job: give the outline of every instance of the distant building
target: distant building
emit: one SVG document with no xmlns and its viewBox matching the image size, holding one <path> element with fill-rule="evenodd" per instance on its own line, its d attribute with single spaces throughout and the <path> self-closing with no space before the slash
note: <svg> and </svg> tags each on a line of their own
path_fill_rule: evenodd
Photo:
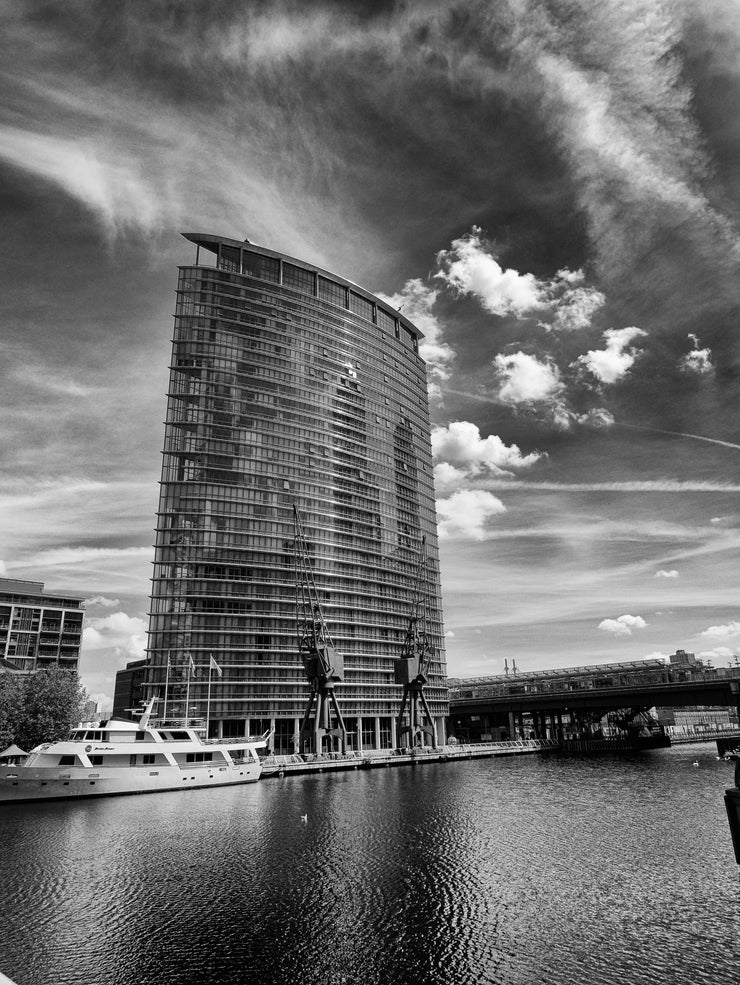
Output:
<svg viewBox="0 0 740 985">
<path fill-rule="evenodd" d="M 84 612 L 82 599 L 69 596 L 58 596 L 45 593 L 43 583 L 39 582 L 0 578 L 0 671 L 28 673 L 54 666 L 74 671 L 78 671 Z"/>
<path fill-rule="evenodd" d="M 662 725 L 666 726 L 670 733 L 683 734 L 691 734 L 699 732 L 718 731 L 731 728 L 738 729 L 738 714 L 737 709 L 730 707 L 695 706 L 680 708 L 655 708 L 658 718 Z"/>
<path fill-rule="evenodd" d="M 701 664 L 701 660 L 698 660 L 693 652 L 688 652 L 682 649 L 678 649 L 675 653 L 670 655 L 669 660 L 672 665 L 685 666 L 697 666 Z"/>
<path fill-rule="evenodd" d="M 167 688 L 168 714 L 204 714 L 209 699 L 211 734 L 238 735 L 275 727 L 275 750 L 289 752 L 297 747 L 310 689 L 300 655 L 297 625 L 294 506 L 302 517 L 316 589 L 343 668 L 337 692 L 352 749 L 394 747 L 403 691 L 395 677 L 419 580 L 430 603 L 427 629 L 434 655 L 427 677 L 426 698 L 442 742 L 448 707 L 426 367 L 419 353 L 420 330 L 383 299 L 312 264 L 243 242 L 206 234 L 186 236 L 197 248 L 195 264 L 180 267 L 167 411 L 149 629 L 147 694 L 163 698 Z M 417 575 L 423 537 L 427 543 L 423 579 Z"/>
<path fill-rule="evenodd" d="M 112 717 L 132 718 L 131 709 L 138 707 L 144 696 L 143 686 L 146 678 L 146 658 L 129 661 L 124 669 L 117 671 L 116 676 Z"/>
<path fill-rule="evenodd" d="M 83 710 L 83 721 L 95 721 L 99 713 L 99 703 L 91 699 L 86 701 Z"/>
</svg>

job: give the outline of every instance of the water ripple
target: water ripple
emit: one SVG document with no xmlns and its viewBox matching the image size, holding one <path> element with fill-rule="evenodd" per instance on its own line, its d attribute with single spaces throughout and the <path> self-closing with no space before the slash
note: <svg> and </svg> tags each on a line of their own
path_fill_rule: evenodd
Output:
<svg viewBox="0 0 740 985">
<path fill-rule="evenodd" d="M 739 885 L 721 800 L 728 769 L 707 752 L 676 749 L 635 759 L 583 760 L 523 758 L 293 778 L 237 788 L 60 804 L 15 806 L 1 812 L 0 860 L 6 927 L 1 970 L 23 985 L 170 985 L 302 982 L 306 985 L 478 985 L 594 985 L 663 985 L 668 980 L 707 984 L 734 978 L 738 955 L 733 952 L 740 928 Z"/>
</svg>

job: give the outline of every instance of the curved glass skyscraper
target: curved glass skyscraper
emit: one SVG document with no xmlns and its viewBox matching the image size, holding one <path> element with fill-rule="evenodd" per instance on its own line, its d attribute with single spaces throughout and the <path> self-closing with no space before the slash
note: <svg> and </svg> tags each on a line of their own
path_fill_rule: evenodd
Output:
<svg viewBox="0 0 740 985">
<path fill-rule="evenodd" d="M 430 602 L 427 624 L 435 654 L 424 690 L 441 740 L 448 707 L 425 364 L 418 352 L 419 332 L 405 317 L 362 288 L 307 263 L 256 246 L 211 235 L 186 234 L 197 250 L 194 266 L 180 267 L 168 398 L 149 631 L 148 693 L 167 699 L 166 716 L 189 714 L 209 719 L 210 734 L 235 735 L 275 726 L 275 749 L 293 752 L 310 692 L 296 637 L 295 507 L 299 512 L 319 600 L 336 649 L 343 657 L 343 679 L 335 688 L 352 749 L 395 746 L 395 723 L 403 691 L 395 682 L 394 663 L 400 657 L 418 582 L 420 544 L 426 539 L 425 592 Z"/>
</svg>

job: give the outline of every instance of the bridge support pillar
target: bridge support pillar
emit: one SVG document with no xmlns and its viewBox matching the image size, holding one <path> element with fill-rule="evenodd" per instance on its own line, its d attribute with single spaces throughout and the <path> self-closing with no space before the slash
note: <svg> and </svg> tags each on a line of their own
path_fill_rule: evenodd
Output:
<svg viewBox="0 0 740 985">
<path fill-rule="evenodd" d="M 508 712 L 508 731 L 510 739 L 516 739 L 517 737 L 515 717 L 513 712 Z"/>
</svg>

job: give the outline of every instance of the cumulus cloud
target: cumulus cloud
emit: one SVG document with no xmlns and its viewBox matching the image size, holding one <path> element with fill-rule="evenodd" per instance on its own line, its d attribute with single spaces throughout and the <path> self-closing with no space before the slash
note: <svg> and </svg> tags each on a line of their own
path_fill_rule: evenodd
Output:
<svg viewBox="0 0 740 985">
<path fill-rule="evenodd" d="M 573 414 L 572 418 L 575 422 L 595 428 L 604 428 L 611 427 L 614 423 L 614 417 L 612 413 L 605 408 L 597 407 L 581 414 Z"/>
<path fill-rule="evenodd" d="M 591 372 L 601 384 L 612 384 L 624 377 L 639 355 L 639 351 L 634 348 L 628 349 L 629 343 L 647 333 L 635 326 L 616 330 L 612 329 L 606 331 L 602 334 L 606 342 L 606 347 L 602 350 L 592 350 L 581 356 L 574 365 L 581 365 Z"/>
<path fill-rule="evenodd" d="M 130 616 L 121 611 L 101 617 L 88 618 L 83 630 L 82 649 L 85 654 L 89 651 L 113 651 L 116 657 L 122 659 L 133 659 L 143 657 L 146 644 L 146 623 L 142 618 Z"/>
<path fill-rule="evenodd" d="M 550 401 L 559 395 L 563 389 L 558 368 L 547 356 L 540 360 L 535 356 L 519 351 L 511 354 L 499 354 L 495 357 L 494 364 L 500 385 L 498 397 L 505 403 L 512 405 L 531 402 Z"/>
<path fill-rule="evenodd" d="M 734 621 L 724 624 L 711 626 L 699 634 L 703 637 L 719 639 L 728 638 L 740 635 L 740 621 Z"/>
<path fill-rule="evenodd" d="M 445 462 L 441 462 L 434 466 L 434 483 L 436 492 L 443 497 L 445 497 L 462 486 L 468 477 L 468 473 L 464 469 L 459 469 Z"/>
<path fill-rule="evenodd" d="M 549 304 L 555 314 L 550 322 L 540 321 L 540 326 L 550 331 L 563 331 L 570 332 L 588 328 L 591 324 L 594 315 L 605 303 L 606 299 L 604 294 L 595 288 L 582 285 L 585 278 L 583 270 L 571 271 L 566 268 L 558 271 L 556 276 L 548 286 Z"/>
<path fill-rule="evenodd" d="M 502 502 L 492 494 L 483 490 L 459 490 L 447 498 L 438 500 L 436 504 L 439 534 L 441 538 L 459 537 L 483 541 L 486 535 L 486 523 L 493 516 L 506 512 L 506 508 Z"/>
<path fill-rule="evenodd" d="M 442 340 L 442 329 L 437 317 L 432 311 L 439 292 L 431 288 L 420 278 L 407 280 L 400 292 L 391 295 L 377 294 L 404 315 L 425 335 L 419 346 L 419 353 L 427 364 L 430 397 L 441 399 L 441 384 L 449 378 L 455 354 L 453 348 Z"/>
<path fill-rule="evenodd" d="M 648 625 L 642 617 L 625 614 L 614 619 L 608 618 L 601 621 L 598 626 L 598 629 L 612 634 L 616 636 L 631 636 L 633 629 L 639 629 L 644 628 Z"/>
<path fill-rule="evenodd" d="M 503 268 L 489 246 L 484 242 L 481 227 L 474 226 L 470 232 L 452 242 L 450 249 L 441 251 L 437 255 L 438 269 L 434 276 L 444 281 L 456 294 L 475 297 L 484 309 L 495 315 L 503 316 L 512 314 L 521 317 L 537 312 L 547 312 L 550 320 L 538 322 L 541 327 L 554 331 L 574 331 L 590 326 L 594 314 L 605 304 L 605 296 L 595 288 L 583 285 L 584 275 L 582 270 L 572 271 L 563 267 L 550 281 L 539 279 L 530 273 L 521 273 L 512 268 Z"/>
<path fill-rule="evenodd" d="M 512 475 L 510 470 L 530 467 L 542 457 L 539 451 L 524 455 L 516 444 L 507 446 L 498 435 L 492 435 L 482 438 L 478 426 L 473 423 L 464 421 L 456 421 L 445 427 L 433 427 L 431 438 L 433 454 L 436 459 L 451 466 L 460 473 L 474 476 L 484 472 L 500 475 Z"/>
<path fill-rule="evenodd" d="M 669 570 L 661 569 L 656 572 L 655 577 L 659 579 L 677 579 L 679 576 L 679 572 L 674 569 Z"/>
<path fill-rule="evenodd" d="M 724 646 L 718 646 L 710 650 L 701 651 L 698 656 L 703 659 L 722 659 L 733 660 L 735 657 L 735 652 L 729 648 Z"/>
<path fill-rule="evenodd" d="M 520 316 L 545 306 L 546 302 L 539 281 L 530 273 L 520 274 L 515 269 L 503 269 L 483 242 L 481 228 L 474 226 L 471 232 L 453 241 L 450 249 L 438 253 L 437 260 L 440 268 L 434 276 L 441 279 L 459 295 L 471 295 L 477 298 L 485 310 L 500 316 L 512 313 Z"/>
<path fill-rule="evenodd" d="M 708 348 L 701 347 L 697 336 L 690 332 L 688 337 L 692 342 L 693 346 L 692 350 L 683 356 L 679 364 L 682 369 L 686 372 L 700 376 L 712 374 L 714 368 L 711 357 L 711 350 Z"/>
<path fill-rule="evenodd" d="M 91 607 L 114 608 L 120 604 L 120 600 L 116 599 L 108 598 L 104 596 L 95 596 L 84 600 L 84 605 Z"/>
</svg>

